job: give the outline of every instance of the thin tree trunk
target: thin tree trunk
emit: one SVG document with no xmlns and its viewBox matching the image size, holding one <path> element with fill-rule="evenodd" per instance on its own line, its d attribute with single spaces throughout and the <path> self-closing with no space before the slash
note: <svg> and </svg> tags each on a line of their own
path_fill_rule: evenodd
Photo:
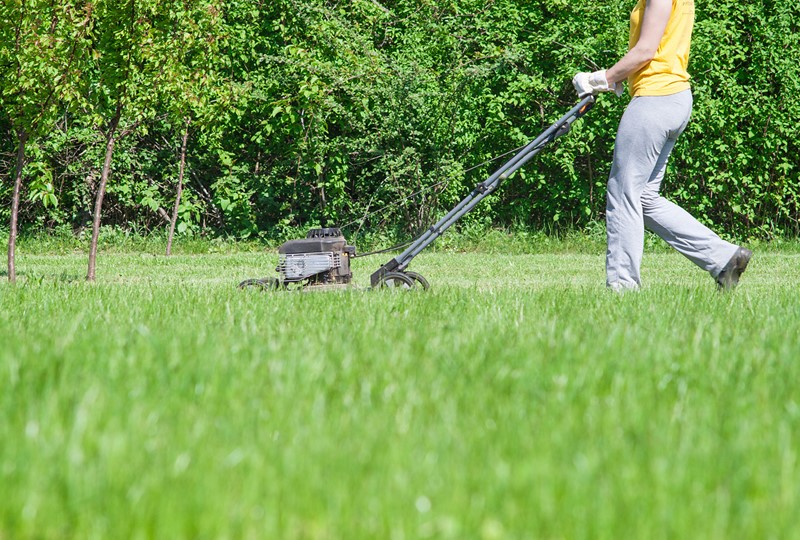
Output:
<svg viewBox="0 0 800 540">
<path fill-rule="evenodd" d="M 8 282 L 16 282 L 15 252 L 18 222 L 18 215 L 20 194 L 22 183 L 22 177 L 25 159 L 25 148 L 28 137 L 28 133 L 23 130 L 17 131 L 18 139 L 18 146 L 15 178 L 12 201 L 11 215 L 8 246 Z"/>
<path fill-rule="evenodd" d="M 187 116 L 186 120 L 185 130 L 183 136 L 181 148 L 179 174 L 178 182 L 176 190 L 176 198 L 172 213 L 166 249 L 166 256 L 170 256 L 174 233 L 178 215 L 178 211 L 181 199 L 185 166 L 185 162 L 190 120 Z"/>
<path fill-rule="evenodd" d="M 93 229 L 89 258 L 87 281 L 95 281 L 96 260 L 102 205 L 110 170 L 115 140 L 116 131 L 121 117 L 121 105 L 118 105 L 115 115 L 112 119 L 105 137 L 107 141 L 104 164 L 101 175 L 101 180 L 97 192 L 94 212 Z"/>
</svg>

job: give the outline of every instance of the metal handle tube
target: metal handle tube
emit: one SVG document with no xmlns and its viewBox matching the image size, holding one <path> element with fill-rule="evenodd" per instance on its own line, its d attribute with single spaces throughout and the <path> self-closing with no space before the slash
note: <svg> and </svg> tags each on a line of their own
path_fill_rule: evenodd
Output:
<svg viewBox="0 0 800 540">
<path fill-rule="evenodd" d="M 587 105 L 593 104 L 595 100 L 593 96 L 587 96 L 569 111 L 500 167 L 486 180 L 480 184 L 463 200 L 459 203 L 434 225 L 422 233 L 409 248 L 396 258 L 397 262 L 401 264 L 404 258 L 413 253 L 412 258 L 422 249 L 415 249 L 418 244 L 424 241 L 431 235 L 439 236 L 451 225 L 447 224 L 453 219 L 457 220 L 465 214 L 460 211 L 476 197 L 478 198 L 467 211 L 486 195 L 495 190 L 499 182 L 509 177 L 526 163 L 540 151 L 544 145 L 557 138 L 565 125 L 569 126 L 576 119 L 588 111 Z"/>
<path fill-rule="evenodd" d="M 399 269 L 405 269 L 412 259 L 468 212 L 481 200 L 496 189 L 501 181 L 509 177 L 536 155 L 547 144 L 565 132 L 559 133 L 565 125 L 569 128 L 574 121 L 588 111 L 587 106 L 593 104 L 595 100 L 593 96 L 587 96 L 543 132 L 524 148 L 503 165 L 485 181 L 480 184 L 467 196 L 434 225 L 421 234 L 406 250 L 395 258 Z"/>
<path fill-rule="evenodd" d="M 492 174 L 484 183 L 489 183 L 500 177 L 507 178 L 516 171 L 519 167 L 510 172 L 507 171 L 519 163 L 519 161 L 527 157 L 526 162 L 538 152 L 530 152 L 539 147 L 551 135 L 561 130 L 565 124 L 569 125 L 576 119 L 584 115 L 596 99 L 591 95 L 584 98 L 568 112 L 550 126 L 535 139 Z"/>
<path fill-rule="evenodd" d="M 433 227 L 425 232 L 430 234 L 422 235 L 404 252 L 397 257 L 398 269 L 402 270 L 409 264 L 411 260 L 466 214 L 472 210 L 483 198 L 494 192 L 501 182 L 513 174 L 526 163 L 543 149 L 550 140 L 544 140 L 536 147 L 522 157 L 513 167 L 506 169 L 505 173 L 497 177 L 485 191 L 475 190 L 459 204 L 457 208 L 452 211 Z M 557 135 L 551 134 L 552 139 L 556 139 Z"/>
<path fill-rule="evenodd" d="M 486 180 L 477 186 L 461 201 L 435 224 L 422 233 L 407 249 L 386 264 L 373 274 L 372 281 L 376 282 L 382 272 L 406 269 L 411 260 L 435 240 L 486 196 L 495 191 L 501 182 L 509 177 L 523 166 L 548 144 L 568 131 L 574 121 L 586 114 L 596 100 L 592 95 L 584 97 L 581 101 L 500 167 Z"/>
<path fill-rule="evenodd" d="M 412 259 L 468 212 L 486 196 L 494 191 L 502 181 L 508 178 L 523 166 L 553 140 L 565 132 L 564 125 L 568 128 L 577 118 L 585 112 L 585 106 L 594 102 L 594 97 L 588 96 L 575 106 L 497 170 L 485 181 L 478 186 L 464 199 L 433 226 L 428 229 L 403 252 L 395 258 L 400 270 L 405 269 Z"/>
<path fill-rule="evenodd" d="M 519 160 L 512 169 L 507 169 L 508 173 L 497 177 L 490 187 L 483 191 L 475 190 L 469 195 L 453 210 L 435 225 L 426 231 L 427 234 L 422 235 L 408 248 L 396 258 L 400 271 L 409 265 L 411 260 L 466 214 L 472 210 L 484 197 L 494 192 L 501 182 L 519 169 L 540 151 L 545 145 L 541 145 L 525 155 L 523 159 Z M 545 143 L 550 141 L 541 141 Z"/>
</svg>

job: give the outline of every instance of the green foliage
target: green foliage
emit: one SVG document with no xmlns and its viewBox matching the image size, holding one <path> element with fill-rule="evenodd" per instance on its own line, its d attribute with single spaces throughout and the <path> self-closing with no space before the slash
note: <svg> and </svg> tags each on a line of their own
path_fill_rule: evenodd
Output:
<svg viewBox="0 0 800 540">
<path fill-rule="evenodd" d="M 36 187 L 21 218 L 29 225 L 84 225 L 104 149 L 93 127 L 103 126 L 121 98 L 132 107 L 120 128 L 139 127 L 117 146 L 105 221 L 125 227 L 151 229 L 163 225 L 162 211 L 173 204 L 181 133 L 187 117 L 191 122 L 186 183 L 178 227 L 181 232 L 274 238 L 284 231 L 320 224 L 341 225 L 366 218 L 364 229 L 405 236 L 426 226 L 485 178 L 501 161 L 472 167 L 526 143 L 577 101 L 569 81 L 576 71 L 608 67 L 626 51 L 630 1 L 525 3 L 511 0 L 453 2 L 286 0 L 258 3 L 243 1 L 172 0 L 147 2 L 96 3 L 88 24 L 93 52 L 85 59 L 86 42 L 78 41 L 77 58 L 87 60 L 71 77 L 81 91 L 60 104 L 60 120 L 47 123 L 42 166 L 53 174 L 53 190 Z M 799 234 L 797 131 L 800 88 L 798 25 L 800 7 L 787 0 L 750 4 L 729 0 L 698 6 L 691 63 L 695 101 L 693 119 L 674 152 L 663 192 L 726 234 L 749 238 Z M 593 111 L 554 146 L 545 150 L 458 226 L 493 225 L 554 231 L 585 227 L 603 218 L 605 188 L 616 127 L 628 99 L 602 95 Z M 14 21 L 5 16 L 0 29 L 10 39 Z M 42 208 L 46 193 L 57 197 L 59 207 Z M 2 146 L 8 152 L 13 134 L 4 132 Z M 30 82 L 5 85 L 18 93 Z M 73 15 L 75 32 L 82 32 L 81 17 Z M 42 98 L 23 94 L 34 104 Z"/>
<path fill-rule="evenodd" d="M 58 2 L 32 0 L 24 2 L 11 1 L 0 4 L 0 67 L 4 71 L 0 89 L 0 107 L 8 118 L 15 135 L 20 133 L 35 136 L 41 131 L 48 132 L 54 115 L 63 106 L 75 100 L 74 82 L 80 75 L 80 67 L 76 61 L 87 41 L 87 27 L 91 6 L 87 2 L 66 0 Z"/>
<path fill-rule="evenodd" d="M 800 66 L 789 59 L 800 51 L 797 35 L 800 10 L 796 3 L 784 2 L 752 4 L 710 4 L 703 6 L 702 19 L 697 28 L 698 39 L 693 58 L 697 107 L 689 132 L 693 147 L 680 147 L 676 155 L 676 174 L 671 178 L 678 196 L 697 207 L 708 220 L 746 227 L 754 236 L 766 236 L 779 232 L 798 235 L 798 176 L 796 155 L 800 149 L 796 135 L 800 112 L 794 104 L 800 96 Z"/>
</svg>

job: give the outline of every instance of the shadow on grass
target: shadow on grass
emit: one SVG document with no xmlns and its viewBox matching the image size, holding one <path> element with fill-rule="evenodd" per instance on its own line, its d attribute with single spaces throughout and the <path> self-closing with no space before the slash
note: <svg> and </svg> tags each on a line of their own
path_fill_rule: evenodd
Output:
<svg viewBox="0 0 800 540">
<path fill-rule="evenodd" d="M 69 283 L 86 282 L 86 276 L 83 274 L 76 274 L 63 272 L 59 274 L 31 274 L 24 271 L 17 273 L 17 284 L 22 285 L 41 285 L 47 283 L 57 284 L 64 283 Z M 6 280 L 8 276 L 8 271 L 0 271 L 0 281 Z"/>
<path fill-rule="evenodd" d="M 83 283 L 87 282 L 85 274 L 81 273 L 79 274 L 62 272 L 61 274 L 56 274 L 37 276 L 37 279 L 41 282 L 53 280 L 56 283 Z"/>
</svg>

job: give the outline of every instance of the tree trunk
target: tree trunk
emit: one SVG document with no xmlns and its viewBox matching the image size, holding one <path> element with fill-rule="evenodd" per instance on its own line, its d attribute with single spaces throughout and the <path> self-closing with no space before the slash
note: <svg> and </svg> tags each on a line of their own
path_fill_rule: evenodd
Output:
<svg viewBox="0 0 800 540">
<path fill-rule="evenodd" d="M 102 204 L 110 171 L 112 157 L 115 140 L 116 132 L 121 116 L 121 106 L 118 105 L 115 115 L 112 119 L 106 134 L 106 147 L 105 158 L 101 176 L 101 180 L 97 192 L 94 212 L 93 227 L 93 231 L 90 250 L 87 278 L 88 281 L 95 281 L 95 276 L 97 247 L 101 217 Z"/>
<path fill-rule="evenodd" d="M 14 185 L 12 201 L 10 226 L 9 230 L 8 253 L 8 282 L 16 282 L 15 252 L 18 222 L 18 215 L 20 194 L 22 183 L 22 177 L 25 159 L 25 148 L 28 137 L 28 133 L 23 130 L 17 131 L 18 139 L 18 146 Z"/>
<path fill-rule="evenodd" d="M 180 158 L 179 175 L 176 191 L 176 198 L 171 218 L 166 250 L 166 256 L 170 256 L 174 233 L 178 215 L 178 211 L 181 199 L 185 166 L 186 151 L 190 121 L 190 117 L 185 119 L 186 123 L 185 130 L 183 135 Z"/>
</svg>

